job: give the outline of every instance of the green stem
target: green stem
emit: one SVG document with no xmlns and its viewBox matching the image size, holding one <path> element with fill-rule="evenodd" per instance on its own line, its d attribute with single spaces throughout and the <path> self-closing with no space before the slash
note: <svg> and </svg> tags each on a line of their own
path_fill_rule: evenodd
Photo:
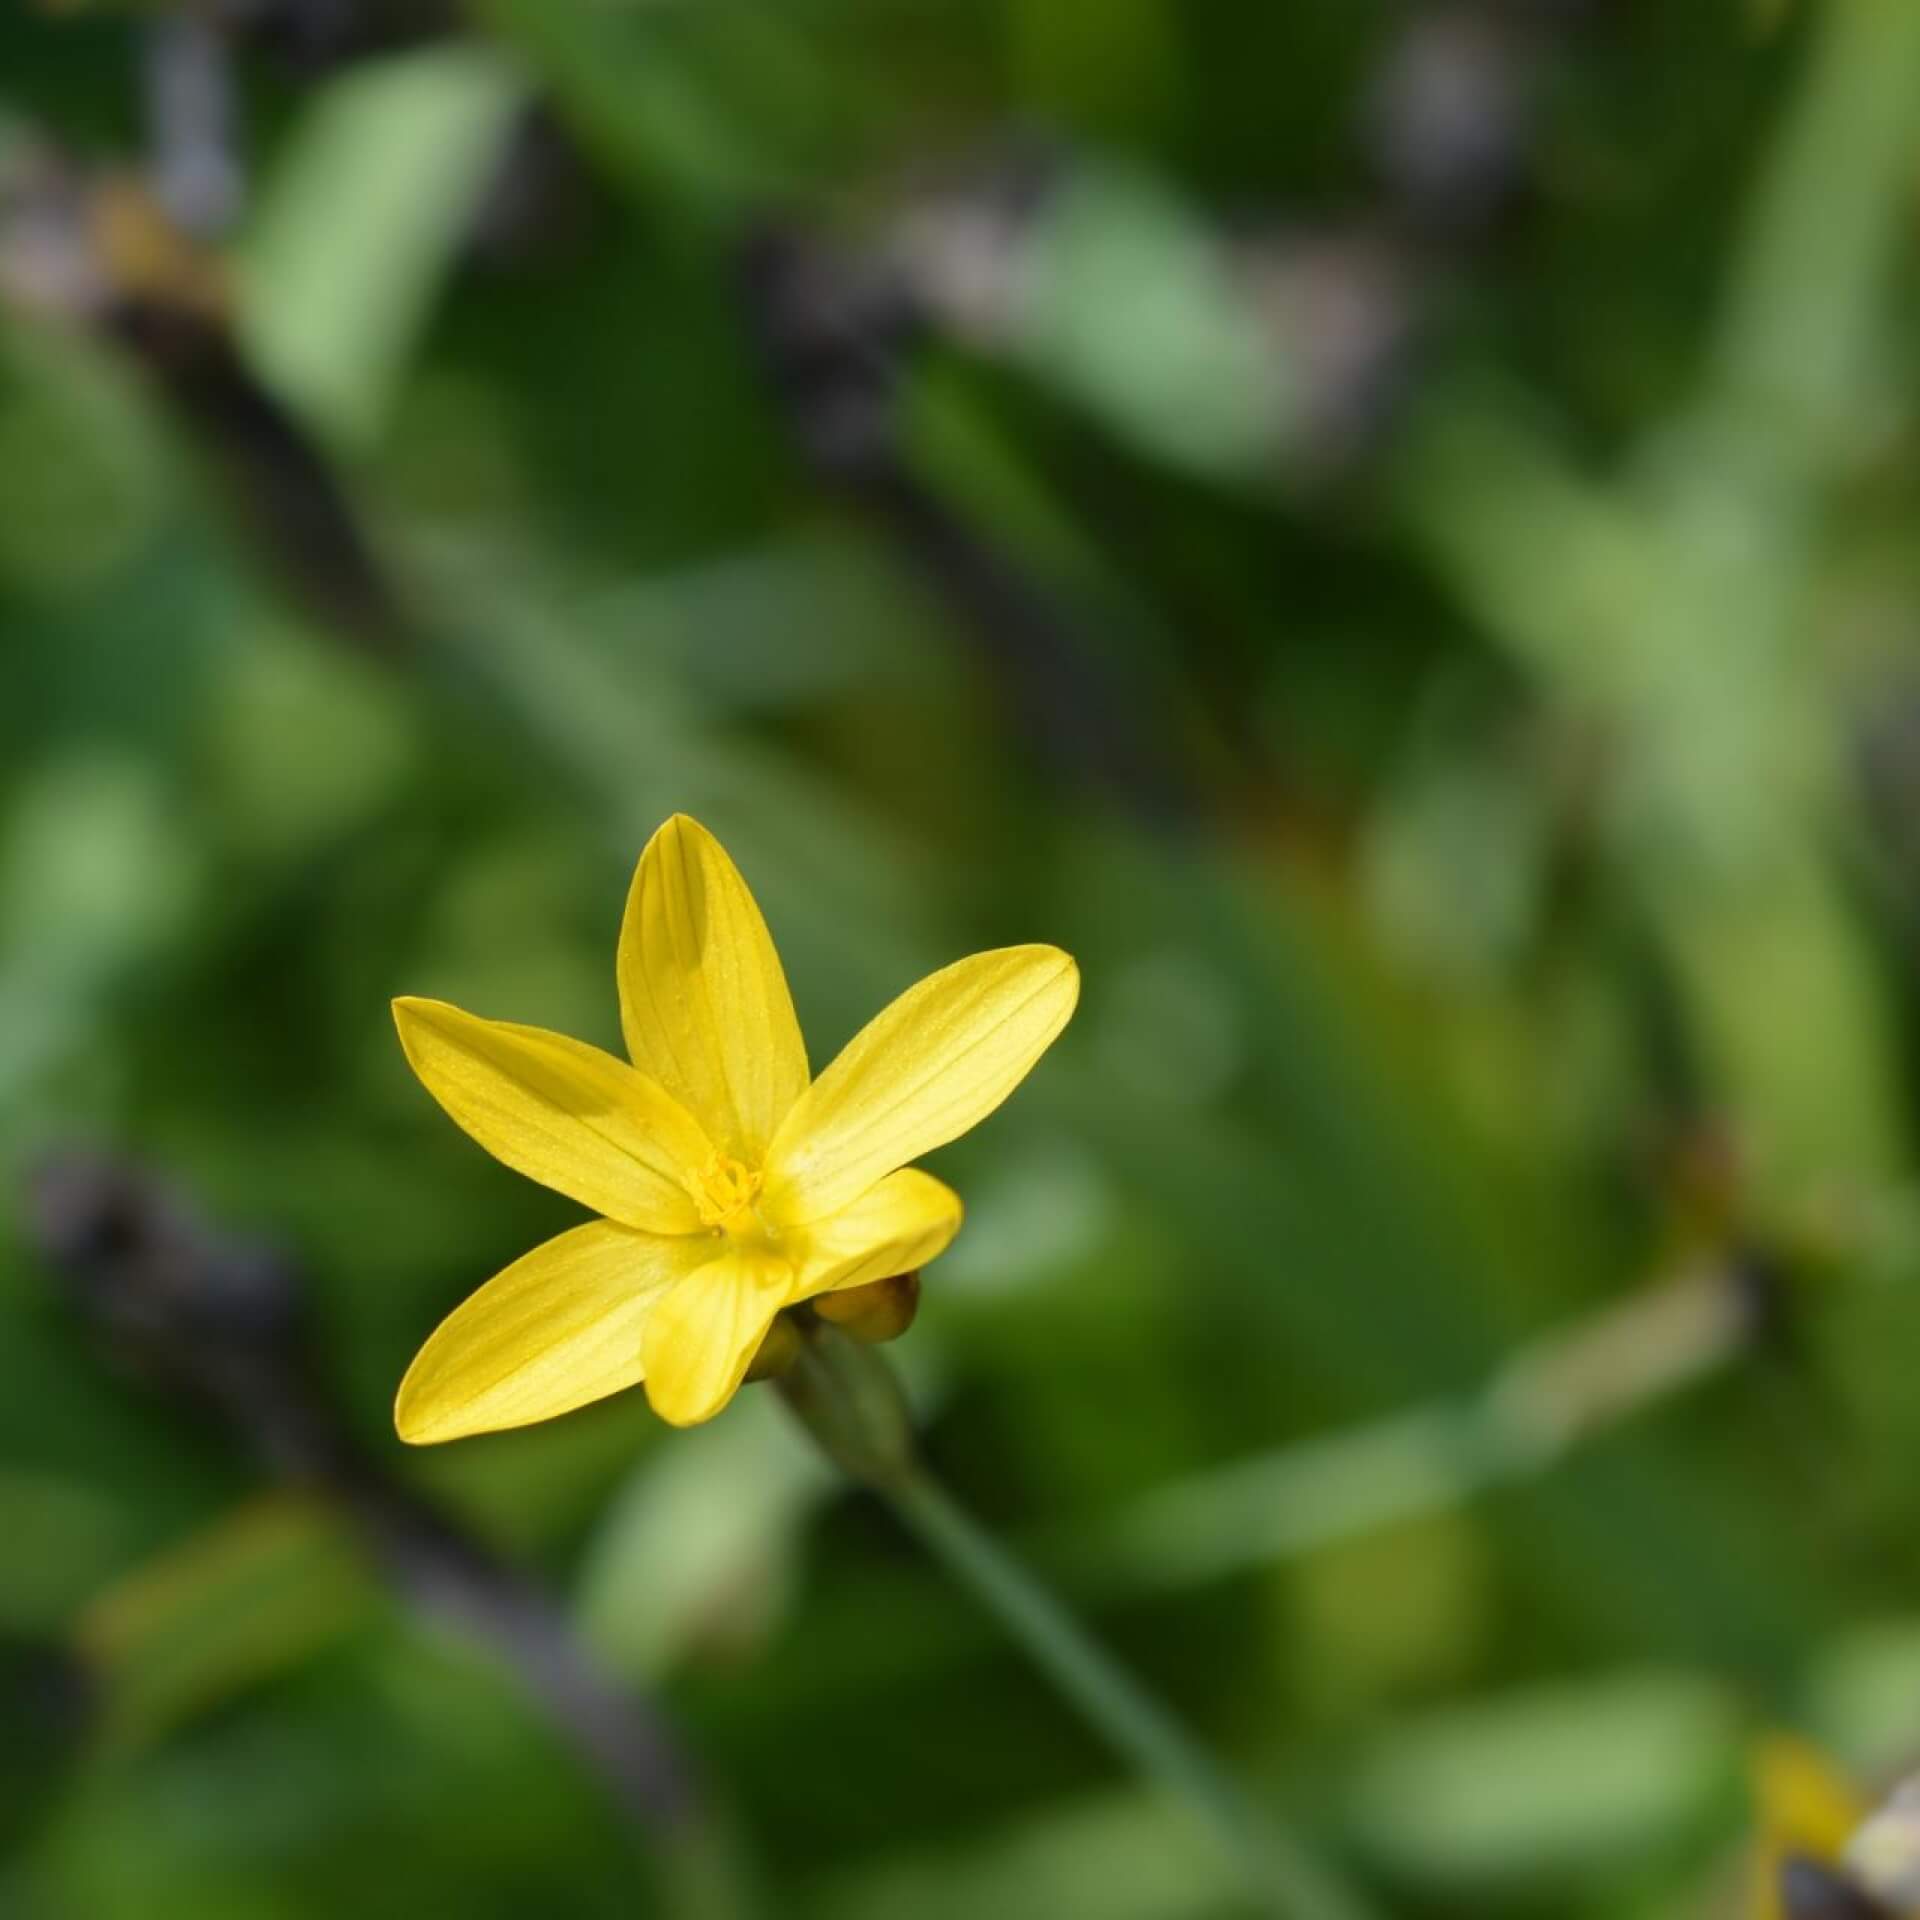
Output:
<svg viewBox="0 0 1920 1920">
<path fill-rule="evenodd" d="M 1042 1582 L 975 1523 L 928 1473 L 915 1448 L 911 1417 L 896 1374 L 882 1354 L 800 1308 L 790 1318 L 798 1344 L 776 1383 L 787 1405 L 828 1457 L 854 1480 L 886 1496 L 939 1560 L 974 1591 L 1061 1691 L 1125 1758 L 1192 1813 L 1238 1867 L 1261 1911 L 1281 1920 L 1366 1920 L 1368 1910 L 1228 1777 L 1184 1727 L 1097 1643 Z"/>
<path fill-rule="evenodd" d="M 978 1525 L 924 1469 L 882 1489 L 936 1557 L 975 1592 L 1066 1696 L 1124 1757 L 1194 1814 L 1230 1854 L 1267 1912 L 1292 1920 L 1361 1920 L 1366 1909 L 1229 1778 L 1173 1715 L 1138 1684 L 1035 1577 Z"/>
</svg>

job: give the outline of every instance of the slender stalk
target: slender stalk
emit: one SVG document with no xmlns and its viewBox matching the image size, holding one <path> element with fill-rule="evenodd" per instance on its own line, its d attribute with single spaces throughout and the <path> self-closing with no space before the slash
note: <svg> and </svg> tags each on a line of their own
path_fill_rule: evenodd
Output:
<svg viewBox="0 0 1920 1920">
<path fill-rule="evenodd" d="M 979 1598 L 1061 1692 L 1127 1761 L 1187 1810 L 1234 1864 L 1261 1911 L 1277 1920 L 1367 1920 L 1370 1909 L 1228 1776 L 1180 1721 L 1133 1678 L 1032 1572 L 984 1531 L 928 1472 L 914 1449 L 906 1404 L 891 1366 L 880 1353 L 817 1321 L 796 1316 L 800 1353 L 777 1383 L 786 1403 L 827 1455 L 854 1479 L 886 1496 L 940 1563 Z"/>
<path fill-rule="evenodd" d="M 1302 1843 L 1281 1828 L 1222 1770 L 1174 1715 L 1142 1687 L 1025 1566 L 1006 1552 L 924 1469 L 885 1491 L 931 1552 L 987 1606 L 1060 1690 L 1119 1753 L 1196 1817 L 1231 1856 L 1265 1911 L 1292 1920 L 1360 1920 L 1368 1910 L 1311 1855 Z"/>
</svg>

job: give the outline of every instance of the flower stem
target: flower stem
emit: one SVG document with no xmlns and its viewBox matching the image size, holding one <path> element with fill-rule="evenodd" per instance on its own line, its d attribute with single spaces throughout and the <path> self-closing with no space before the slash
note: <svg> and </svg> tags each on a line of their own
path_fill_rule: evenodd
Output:
<svg viewBox="0 0 1920 1920">
<path fill-rule="evenodd" d="M 980 1527 L 916 1458 L 893 1370 L 879 1353 L 816 1323 L 806 1328 L 802 1356 L 778 1382 L 786 1402 L 827 1453 L 853 1477 L 887 1497 L 940 1563 L 973 1591 L 1064 1695 L 1125 1759 L 1187 1809 L 1233 1861 L 1262 1911 L 1278 1920 L 1367 1920 L 1369 1908 L 1231 1779 L 1173 1714 L 1125 1671 L 1035 1575 Z"/>
<path fill-rule="evenodd" d="M 1124 1670 L 1030 1571 L 1006 1551 L 924 1469 L 884 1491 L 935 1556 L 974 1591 L 1059 1688 L 1121 1754 L 1200 1819 L 1230 1855 L 1266 1910 L 1289 1920 L 1359 1920 L 1365 1909 L 1294 1838 L 1283 1831 L 1228 1777 L 1181 1723 Z"/>
</svg>

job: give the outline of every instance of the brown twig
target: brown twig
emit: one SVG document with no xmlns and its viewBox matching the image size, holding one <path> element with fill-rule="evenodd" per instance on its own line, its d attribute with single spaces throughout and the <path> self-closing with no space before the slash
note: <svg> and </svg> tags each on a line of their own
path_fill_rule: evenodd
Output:
<svg viewBox="0 0 1920 1920">
<path fill-rule="evenodd" d="M 678 1838 L 701 1817 L 692 1768 L 652 1704 L 618 1688 L 593 1662 L 548 1594 L 399 1482 L 351 1436 L 320 1380 L 308 1336 L 304 1279 L 295 1264 L 273 1248 L 218 1232 L 168 1181 L 123 1160 L 71 1151 L 43 1163 L 30 1180 L 26 1209 L 31 1237 L 114 1358 L 150 1383 L 215 1415 L 245 1440 L 273 1477 L 329 1497 L 365 1538 L 390 1584 L 419 1612 L 457 1628 L 498 1654 L 630 1816 L 661 1839 Z"/>
</svg>

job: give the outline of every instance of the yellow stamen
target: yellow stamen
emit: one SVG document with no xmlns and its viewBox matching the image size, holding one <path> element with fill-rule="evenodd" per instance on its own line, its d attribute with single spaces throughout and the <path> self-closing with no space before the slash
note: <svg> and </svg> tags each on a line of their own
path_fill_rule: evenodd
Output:
<svg viewBox="0 0 1920 1920">
<path fill-rule="evenodd" d="M 715 1152 L 704 1169 L 687 1181 L 703 1224 L 717 1231 L 738 1232 L 753 1224 L 752 1205 L 762 1186 L 762 1175 L 725 1153 Z"/>
</svg>

